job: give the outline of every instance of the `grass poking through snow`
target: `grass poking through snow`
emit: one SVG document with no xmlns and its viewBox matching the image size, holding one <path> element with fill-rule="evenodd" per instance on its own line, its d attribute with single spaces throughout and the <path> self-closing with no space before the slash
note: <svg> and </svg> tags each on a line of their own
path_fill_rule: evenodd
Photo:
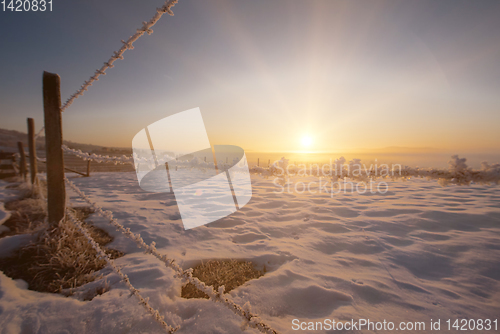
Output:
<svg viewBox="0 0 500 334">
<path fill-rule="evenodd" d="M 5 209 L 11 211 L 11 216 L 3 225 L 9 228 L 9 231 L 2 233 L 1 236 L 15 235 L 29 233 L 34 233 L 49 226 L 44 221 L 46 214 L 42 206 L 43 204 L 42 200 L 33 198 L 22 198 L 24 199 L 7 202 L 5 205 Z"/>
<path fill-rule="evenodd" d="M 98 258 L 95 251 L 84 236 L 68 221 L 61 222 L 56 226 L 50 226 L 44 222 L 46 216 L 39 199 L 26 198 L 5 204 L 6 208 L 11 211 L 11 218 L 4 224 L 10 228 L 8 235 L 28 233 L 38 233 L 37 241 L 17 250 L 12 256 L 5 258 L 0 258 L 0 270 L 10 277 L 16 279 L 23 279 L 28 283 L 29 289 L 42 292 L 60 292 L 65 289 L 72 289 L 97 279 L 96 272 L 106 267 L 106 262 Z M 123 252 L 107 248 L 104 246 L 114 240 L 105 231 L 89 224 L 83 223 L 94 239 L 112 259 L 123 256 Z M 87 208 L 74 208 L 76 216 L 83 221 L 90 215 L 91 211 Z"/>
<path fill-rule="evenodd" d="M 226 293 L 232 290 L 250 280 L 258 278 L 264 275 L 263 271 L 256 270 L 252 262 L 244 261 L 239 261 L 232 259 L 227 260 L 210 260 L 199 265 L 193 268 L 193 275 L 208 285 L 211 285 L 217 291 L 220 286 L 224 285 Z M 188 298 L 209 298 L 204 292 L 198 290 L 193 284 L 189 283 L 182 287 L 181 297 Z"/>
</svg>

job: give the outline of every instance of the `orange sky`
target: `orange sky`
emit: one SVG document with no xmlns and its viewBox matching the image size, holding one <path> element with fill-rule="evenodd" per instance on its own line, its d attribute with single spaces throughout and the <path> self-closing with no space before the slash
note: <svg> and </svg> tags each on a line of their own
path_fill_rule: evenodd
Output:
<svg viewBox="0 0 500 334">
<path fill-rule="evenodd" d="M 155 26 L 153 35 L 144 37 L 111 69 L 63 114 L 64 137 L 72 141 L 110 146 L 130 147 L 133 136 L 148 125 L 170 115 L 197 107 L 201 109 L 211 144 L 233 144 L 252 151 L 343 151 L 392 147 L 428 147 L 442 150 L 500 152 L 500 65 L 500 2 L 412 1 L 314 1 L 303 3 L 288 1 L 221 1 L 209 2 L 181 2 L 175 8 L 175 17 L 165 17 Z M 95 15 L 97 3 L 68 3 L 47 22 L 34 16 L 16 24 L 19 28 L 4 42 L 3 61 L 8 64 L 2 79 L 2 127 L 25 131 L 25 117 L 35 117 L 38 128 L 42 125 L 41 72 L 47 70 L 61 75 L 63 100 L 73 93 L 120 45 L 119 41 L 127 37 L 154 12 L 154 4 L 120 3 L 121 10 L 117 13 L 112 5 L 99 7 L 99 15 Z M 92 23 L 81 21 L 87 11 L 94 14 Z M 62 14 L 72 10 L 83 14 L 70 19 Z M 37 62 L 30 61 L 32 49 L 37 49 Z M 310 138 L 310 146 L 301 145 L 304 137 Z"/>
</svg>

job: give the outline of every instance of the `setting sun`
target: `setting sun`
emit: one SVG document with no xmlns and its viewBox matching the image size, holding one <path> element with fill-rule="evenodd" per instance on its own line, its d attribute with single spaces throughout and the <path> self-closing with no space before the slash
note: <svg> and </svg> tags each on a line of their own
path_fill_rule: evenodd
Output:
<svg viewBox="0 0 500 334">
<path fill-rule="evenodd" d="M 311 146 L 313 141 L 311 137 L 307 135 L 302 137 L 301 142 L 302 146 L 307 148 Z"/>
</svg>

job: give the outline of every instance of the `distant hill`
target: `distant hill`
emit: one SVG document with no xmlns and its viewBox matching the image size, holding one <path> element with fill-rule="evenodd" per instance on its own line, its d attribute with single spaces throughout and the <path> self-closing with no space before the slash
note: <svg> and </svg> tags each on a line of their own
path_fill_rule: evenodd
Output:
<svg viewBox="0 0 500 334">
<path fill-rule="evenodd" d="M 0 129 L 0 151 L 17 151 L 17 142 L 21 141 L 26 149 L 28 143 L 27 138 L 27 134 L 25 133 L 14 130 Z M 71 141 L 63 141 L 65 145 L 71 148 L 93 153 L 114 155 L 117 154 L 132 154 L 132 149 L 127 148 L 123 148 L 109 147 L 87 144 L 76 143 Z M 45 150 L 45 137 L 42 135 L 38 137 L 36 142 L 37 150 Z"/>
<path fill-rule="evenodd" d="M 442 150 L 436 148 L 430 147 L 408 147 L 392 146 L 390 147 L 379 148 L 365 149 L 353 149 L 351 153 L 363 153 L 367 152 L 372 153 L 389 153 L 393 154 L 400 153 L 405 154 L 428 153 L 438 153 L 442 151 Z"/>
</svg>

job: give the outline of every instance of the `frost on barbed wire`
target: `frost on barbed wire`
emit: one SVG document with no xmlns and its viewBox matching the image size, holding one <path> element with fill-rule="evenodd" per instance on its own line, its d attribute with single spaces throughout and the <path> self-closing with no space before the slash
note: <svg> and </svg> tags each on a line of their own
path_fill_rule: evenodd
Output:
<svg viewBox="0 0 500 334">
<path fill-rule="evenodd" d="M 136 31 L 136 33 L 131 36 L 126 41 L 122 40 L 123 45 L 119 50 L 114 52 L 110 59 L 99 69 L 94 74 L 89 80 L 84 82 L 80 89 L 72 95 L 70 97 L 61 108 L 62 112 L 66 110 L 78 97 L 83 95 L 85 91 L 87 91 L 94 81 L 98 81 L 99 75 L 106 75 L 105 71 L 109 68 L 113 68 L 114 67 L 113 63 L 119 59 L 124 59 L 123 55 L 125 51 L 134 49 L 133 43 L 146 33 L 150 36 L 154 31 L 151 29 L 166 12 L 173 17 L 174 14 L 171 9 L 179 0 L 166 0 L 164 5 L 156 10 L 156 14 L 147 22 L 143 22 L 143 26 Z"/>
<path fill-rule="evenodd" d="M 130 156 L 126 155 L 118 156 L 98 155 L 100 154 L 83 152 L 82 150 L 72 149 L 62 144 L 62 148 L 64 152 L 78 157 L 86 161 L 94 161 L 98 163 L 110 163 L 119 164 L 134 165 L 136 169 L 139 163 L 147 163 L 151 170 L 162 164 L 169 163 L 172 167 L 183 168 L 213 169 L 216 165 L 212 162 L 207 162 L 198 157 L 194 157 L 190 160 L 180 160 L 175 157 L 167 155 L 155 158 L 153 157 L 148 158 L 144 157 L 140 157 L 135 153 Z"/>
<path fill-rule="evenodd" d="M 35 136 L 34 139 L 35 143 L 37 139 L 42 133 L 45 129 L 44 125 Z"/>
<path fill-rule="evenodd" d="M 212 162 L 207 162 L 202 159 L 198 157 L 193 157 L 193 158 L 186 163 L 186 162 L 179 161 L 175 161 L 175 165 L 177 165 L 182 167 L 187 165 L 188 166 L 192 168 L 211 169 L 215 168 L 215 164 Z M 171 162 L 174 163 L 174 161 Z"/>
<path fill-rule="evenodd" d="M 62 150 L 66 153 L 74 155 L 86 161 L 89 160 L 94 161 L 100 163 L 104 163 L 111 162 L 117 164 L 133 164 L 133 158 L 130 156 L 122 155 L 124 156 L 116 157 L 104 156 L 93 153 L 89 153 L 67 147 L 66 145 L 62 145 Z"/>
<path fill-rule="evenodd" d="M 283 157 L 267 167 L 254 166 L 247 169 L 251 173 L 266 177 L 278 177 L 285 180 L 292 176 L 308 176 L 329 177 L 334 180 L 348 178 L 354 180 L 367 182 L 371 179 L 382 178 L 400 179 L 404 180 L 413 177 L 420 177 L 437 180 L 440 185 L 455 184 L 466 185 L 472 182 L 481 183 L 493 183 L 498 184 L 500 180 L 500 164 L 491 164 L 482 161 L 481 170 L 473 170 L 466 165 L 466 158 L 460 158 L 455 154 L 448 163 L 449 169 L 423 168 L 395 165 L 391 168 L 386 164 L 365 166 L 360 159 L 354 159 L 348 162 L 344 157 L 337 158 L 329 164 L 311 164 L 308 169 L 306 164 L 290 164 L 288 159 Z M 207 162 L 198 157 L 194 157 L 190 160 L 180 160 L 175 157 L 166 155 L 156 161 L 152 158 L 140 158 L 136 155 L 132 156 L 111 157 L 88 153 L 73 149 L 63 145 L 63 149 L 66 153 L 75 155 L 85 160 L 91 160 L 100 163 L 131 164 L 137 168 L 138 163 L 148 163 L 152 169 L 161 164 L 168 163 L 170 167 L 191 169 L 195 168 L 203 170 L 213 169 L 215 165 L 213 162 Z M 229 170 L 236 171 L 246 171 L 246 165 L 240 166 L 241 161 L 234 159 L 233 164 L 219 163 L 218 168 L 220 172 Z"/>
<path fill-rule="evenodd" d="M 177 276 L 195 286 L 201 291 L 208 295 L 210 300 L 216 303 L 221 303 L 236 314 L 240 316 L 252 327 L 257 329 L 263 333 L 274 334 L 278 334 L 278 332 L 267 325 L 256 315 L 250 312 L 249 304 L 244 308 L 235 303 L 228 295 L 224 293 L 224 285 L 216 292 L 212 286 L 208 286 L 197 278 L 192 275 L 192 268 L 184 270 L 176 263 L 174 259 L 169 259 L 166 255 L 162 254 L 157 251 L 155 241 L 148 245 L 138 233 L 133 233 L 130 228 L 126 228 L 115 219 L 112 212 L 105 210 L 93 201 L 71 181 L 65 178 L 66 183 L 86 202 L 94 209 L 96 213 L 109 220 L 110 224 L 127 237 L 135 242 L 140 248 L 144 249 L 146 253 L 154 256 L 168 267 L 174 270 Z"/>
<path fill-rule="evenodd" d="M 99 257 L 106 261 L 121 278 L 125 283 L 131 292 L 131 294 L 136 296 L 139 302 L 168 333 L 173 333 L 181 327 L 178 326 L 174 328 L 166 323 L 163 316 L 160 315 L 159 311 L 150 306 L 148 300 L 150 298 L 145 298 L 140 294 L 139 290 L 134 287 L 131 283 L 127 275 L 122 272 L 121 270 L 114 262 L 101 248 L 90 235 L 79 220 L 74 216 L 72 211 L 68 208 L 66 210 L 67 217 L 84 236 L 88 241 L 97 253 Z"/>
<path fill-rule="evenodd" d="M 248 165 L 246 159 L 247 158 L 241 159 L 234 157 L 232 163 L 217 162 L 217 167 L 219 172 L 225 172 L 231 170 L 231 172 L 240 173 L 248 173 L 249 171 Z"/>
<path fill-rule="evenodd" d="M 44 212 L 47 214 L 48 212 L 47 206 L 48 202 L 46 198 L 45 197 L 44 192 L 41 185 L 41 181 L 38 174 L 36 174 L 36 184 L 33 188 L 34 193 L 36 193 L 38 197 L 44 204 L 42 207 Z"/>
<path fill-rule="evenodd" d="M 289 171 L 288 164 L 289 166 L 289 159 L 285 159 L 283 156 L 281 159 L 276 161 L 271 165 L 268 167 L 264 167 L 256 166 L 252 167 L 249 169 L 250 173 L 257 174 L 261 175 L 265 177 L 278 176 L 286 176 L 288 175 L 287 171 Z"/>
</svg>

